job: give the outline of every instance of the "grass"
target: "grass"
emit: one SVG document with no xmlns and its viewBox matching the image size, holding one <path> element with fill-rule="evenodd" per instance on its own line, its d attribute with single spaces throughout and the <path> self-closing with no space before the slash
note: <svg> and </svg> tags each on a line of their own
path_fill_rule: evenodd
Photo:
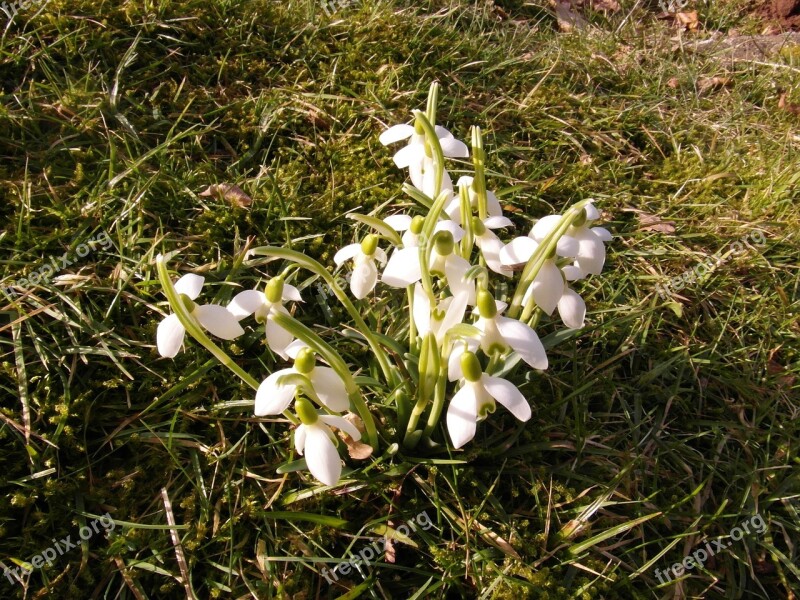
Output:
<svg viewBox="0 0 800 600">
<path fill-rule="evenodd" d="M 670 30 L 637 2 L 610 17 L 592 13 L 592 31 L 559 35 L 544 3 L 356 2 L 328 16 L 313 2 L 53 0 L 22 11 L 3 29 L 0 47 L 1 286 L 7 286 L 105 231 L 114 243 L 78 259 L 56 279 L 2 291 L 0 442 L 0 566 L 13 568 L 108 512 L 116 527 L 13 584 L 0 579 L 8 598 L 423 598 L 792 598 L 800 591 L 798 439 L 798 288 L 797 116 L 776 109 L 779 91 L 796 86 L 796 72 L 782 65 L 724 64 L 677 47 Z M 157 358 L 154 327 L 166 309 L 155 274 L 154 254 L 180 249 L 179 271 L 201 267 L 217 299 L 230 298 L 245 245 L 290 244 L 329 264 L 333 251 L 353 238 L 344 213 L 402 201 L 401 178 L 377 134 L 423 105 L 429 81 L 442 83 L 441 121 L 463 140 L 474 123 L 486 131 L 491 187 L 497 189 L 521 232 L 536 218 L 587 196 L 596 198 L 614 238 L 605 271 L 580 288 L 590 310 L 586 329 L 566 337 L 558 320 L 542 322 L 552 366 L 523 385 L 535 415 L 524 427 L 497 412 L 468 447 L 447 460 L 422 456 L 387 456 L 333 492 L 318 492 L 308 474 L 275 470 L 293 459 L 286 423 L 252 417 L 252 395 L 192 343 L 173 361 Z M 736 542 L 675 585 L 655 575 L 757 514 L 767 530 Z M 767 242 L 732 256 L 703 281 L 661 300 L 654 288 L 756 230 Z M 261 380 L 277 362 L 253 331 L 230 348 L 248 371 Z M 737 3 L 698 6 L 707 30 L 755 26 Z M 387 555 L 329 583 L 321 573 L 387 536 Z M 255 200 L 249 209 L 197 195 L 211 183 L 237 183 Z M 425 511 L 433 525 L 398 540 L 397 528 Z M 637 210 L 674 223 L 674 232 L 643 228 Z M 732 86 L 699 94 L 700 77 L 729 76 Z M 169 521 L 171 512 L 186 559 L 179 563 Z M 345 346 L 346 358 L 356 367 L 364 360 L 359 347 Z M 263 265 L 246 271 L 255 283 L 270 270 Z M 310 301 L 303 311 L 324 321 L 322 309 Z"/>
</svg>

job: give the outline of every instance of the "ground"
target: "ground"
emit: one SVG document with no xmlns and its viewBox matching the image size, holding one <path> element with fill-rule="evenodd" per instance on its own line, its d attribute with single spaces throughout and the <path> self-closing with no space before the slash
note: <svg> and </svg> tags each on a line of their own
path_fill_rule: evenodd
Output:
<svg viewBox="0 0 800 600">
<path fill-rule="evenodd" d="M 697 19 L 659 18 L 659 7 L 624 1 L 615 12 L 580 8 L 586 26 L 562 33 L 547 2 L 314 2 L 53 0 L 33 3 L 2 21 L 0 136 L 0 252 L 0 398 L 0 557 L 2 597 L 16 598 L 536 598 L 794 598 L 800 589 L 797 541 L 800 532 L 798 250 L 798 48 L 791 40 L 762 55 L 722 56 L 702 44 L 795 24 L 788 8 L 776 23 L 746 1 L 689 4 Z M 536 218 L 592 196 L 613 236 L 604 273 L 581 284 L 589 310 L 585 329 L 566 333 L 557 319 L 543 319 L 540 331 L 550 354 L 549 370 L 520 383 L 535 412 L 524 427 L 497 412 L 470 447 L 449 457 L 401 454 L 355 464 L 345 487 L 319 492 L 312 478 L 292 469 L 291 431 L 282 420 L 253 417 L 253 395 L 192 342 L 173 361 L 159 358 L 154 345 L 156 325 L 168 311 L 155 275 L 154 256 L 179 250 L 171 265 L 177 272 L 200 271 L 220 302 L 232 297 L 232 275 L 261 280 L 271 265 L 242 266 L 245 245 L 290 244 L 329 265 L 334 250 L 354 239 L 346 212 L 405 202 L 402 177 L 377 135 L 422 107 L 431 81 L 443 86 L 438 120 L 463 140 L 474 123 L 484 127 L 491 185 L 523 234 Z M 259 380 L 280 364 L 252 330 L 229 350 Z M 329 582 L 325 572 L 379 541 L 386 552 Z M 323 312 L 310 284 L 301 314 L 336 329 L 343 311 Z M 716 255 L 719 264 L 701 280 L 660 293 L 664 285 Z M 20 567 L 54 546 L 59 556 L 26 576 Z M 236 184 L 252 202 L 226 194 L 200 194 L 212 184 Z M 714 553 L 680 577 L 677 565 L 703 548 Z M 351 366 L 364 364 L 365 350 L 342 344 Z M 95 525 L 86 542 L 71 548 L 60 541 Z M 31 276 L 55 261 L 54 272 L 32 284 Z M 420 524 L 403 539 L 396 530 L 408 522 Z"/>
</svg>

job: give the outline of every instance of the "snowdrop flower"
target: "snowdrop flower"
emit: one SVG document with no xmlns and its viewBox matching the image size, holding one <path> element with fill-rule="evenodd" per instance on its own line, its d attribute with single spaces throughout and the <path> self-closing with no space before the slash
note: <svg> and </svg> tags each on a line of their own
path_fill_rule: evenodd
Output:
<svg viewBox="0 0 800 600">
<path fill-rule="evenodd" d="M 299 291 L 296 287 L 285 283 L 282 276 L 275 276 L 267 284 L 265 292 L 254 290 L 248 290 L 238 293 L 232 300 L 228 306 L 228 310 L 239 320 L 253 314 L 259 323 L 266 323 L 265 328 L 267 343 L 271 350 L 287 361 L 289 357 L 286 352 L 286 348 L 293 341 L 294 336 L 268 317 L 279 312 L 288 315 L 288 311 L 282 304 L 287 301 L 303 302 Z"/>
<path fill-rule="evenodd" d="M 256 394 L 254 414 L 258 416 L 279 414 L 286 410 L 294 397 L 298 387 L 298 383 L 279 383 L 281 376 L 295 374 L 305 376 L 322 404 L 332 411 L 340 412 L 349 409 L 349 399 L 344 382 L 334 369 L 315 365 L 315 355 L 309 347 L 303 347 L 299 351 L 292 367 L 277 371 L 268 376 L 260 385 Z"/>
<path fill-rule="evenodd" d="M 522 360 L 535 369 L 543 370 L 548 368 L 548 359 L 544 348 L 536 332 L 528 325 L 516 319 L 501 316 L 494 298 L 487 290 L 479 290 L 478 295 L 478 305 L 479 317 L 474 326 L 481 332 L 480 345 L 485 354 L 490 355 L 495 352 L 504 353 L 510 348 L 518 354 Z"/>
<path fill-rule="evenodd" d="M 298 398 L 295 405 L 296 410 L 301 423 L 297 428 L 294 435 L 295 447 L 299 455 L 304 455 L 309 470 L 313 476 L 325 485 L 332 486 L 337 483 L 341 475 L 342 467 L 341 460 L 336 447 L 337 443 L 330 426 L 342 430 L 354 440 L 359 440 L 361 436 L 357 428 L 341 416 L 318 414 L 311 403 L 304 398 Z"/>
<path fill-rule="evenodd" d="M 457 193 L 445 206 L 444 211 L 457 223 L 461 225 L 460 199 Z M 496 195 L 487 189 L 487 214 L 491 217 L 498 217 L 502 216 L 502 208 Z M 473 210 L 477 210 L 478 206 L 478 195 L 473 188 L 474 177 L 470 176 L 461 176 L 457 183 L 459 187 L 465 183 L 469 188 L 469 193 L 470 203 Z"/>
<path fill-rule="evenodd" d="M 219 305 L 198 305 L 193 302 L 200 294 L 205 278 L 194 274 L 185 274 L 174 285 L 175 290 L 188 310 L 202 326 L 214 335 L 223 339 L 232 340 L 244 333 L 235 316 L 224 307 Z M 177 315 L 173 313 L 162 320 L 157 329 L 157 350 L 162 357 L 171 358 L 175 357 L 180 349 L 186 332 Z"/>
<path fill-rule="evenodd" d="M 388 261 L 385 252 L 377 247 L 378 239 L 375 235 L 369 234 L 361 242 L 348 245 L 338 251 L 334 257 L 334 261 L 339 268 L 346 260 L 354 259 L 354 268 L 350 280 L 350 290 L 357 299 L 363 299 L 373 290 L 378 280 L 378 271 L 375 260 L 384 264 Z"/>
<path fill-rule="evenodd" d="M 483 373 L 479 361 L 473 352 L 466 351 L 461 356 L 459 367 L 460 374 L 464 380 L 463 385 L 450 401 L 446 417 L 447 428 L 454 447 L 458 449 L 474 438 L 478 420 L 482 420 L 496 409 L 495 400 L 504 406 L 519 420 L 525 422 L 531 418 L 531 408 L 522 393 L 512 384 L 506 380 Z"/>
<path fill-rule="evenodd" d="M 422 275 L 420 264 L 420 256 L 419 247 L 421 243 L 420 235 L 423 226 L 424 218 L 418 215 L 413 218 L 407 215 L 394 215 L 384 220 L 397 231 L 405 231 L 402 237 L 403 248 L 399 248 L 394 251 L 388 261 L 381 277 L 381 281 L 391 286 L 400 288 L 405 287 L 421 279 Z M 451 220 L 441 220 L 435 224 L 434 234 L 445 230 L 452 234 L 454 241 L 460 241 L 464 235 L 464 230 Z"/>
<path fill-rule="evenodd" d="M 390 127 L 380 135 L 379 140 L 383 145 L 387 145 L 408 139 L 408 145 L 396 153 L 393 158 L 397 168 L 407 168 L 414 170 L 422 171 L 425 158 L 430 159 L 426 150 L 424 133 L 416 131 L 414 126 L 406 124 L 401 124 Z M 456 139 L 446 128 L 436 125 L 435 129 L 444 157 L 459 157 L 464 158 L 469 156 L 468 148 L 464 143 Z"/>
<path fill-rule="evenodd" d="M 570 264 L 559 268 L 554 257 L 545 259 L 533 282 L 525 292 L 522 302 L 526 304 L 531 296 L 538 307 L 549 317 L 557 308 L 563 322 L 570 328 L 580 328 L 584 326 L 586 309 L 584 300 L 567 285 L 567 281 L 574 281 L 583 278 L 583 271 L 578 267 Z M 517 265 L 527 263 L 539 244 L 530 237 L 521 237 L 513 240 L 500 251 L 500 262 L 505 265 Z"/>
<path fill-rule="evenodd" d="M 481 251 L 488 268 L 499 274 L 507 276 L 511 276 L 514 272 L 507 266 L 503 265 L 500 258 L 500 254 L 504 246 L 503 242 L 499 238 L 492 230 L 506 227 L 513 226 L 513 222 L 505 216 L 489 216 L 483 222 L 477 217 L 473 217 L 472 227 L 474 234 L 474 239 L 475 243 Z"/>
<path fill-rule="evenodd" d="M 436 307 L 432 309 L 430 300 L 419 281 L 415 286 L 414 293 L 413 316 L 418 335 L 424 338 L 428 333 L 432 332 L 439 346 L 441 346 L 445 335 L 450 329 L 462 322 L 466 311 L 468 297 L 464 292 L 441 300 Z"/>
<path fill-rule="evenodd" d="M 590 203 L 585 206 L 583 215 L 569 227 L 564 235 L 559 239 L 556 252 L 560 256 L 574 258 L 576 266 L 580 269 L 581 277 L 591 274 L 598 275 L 602 270 L 605 260 L 606 252 L 604 244 L 612 239 L 610 232 L 603 227 L 590 227 L 591 223 L 600 217 L 599 211 Z M 528 236 L 541 243 L 556 226 L 562 217 L 558 215 L 551 215 L 543 218 L 535 223 Z"/>
</svg>

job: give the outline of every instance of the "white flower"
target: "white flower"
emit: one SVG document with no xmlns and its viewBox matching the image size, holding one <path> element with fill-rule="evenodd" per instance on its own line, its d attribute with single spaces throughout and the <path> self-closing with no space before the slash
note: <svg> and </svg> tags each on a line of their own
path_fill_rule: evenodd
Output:
<svg viewBox="0 0 800 600">
<path fill-rule="evenodd" d="M 484 221 L 480 221 L 476 216 L 473 220 L 473 229 L 475 232 L 475 243 L 481 251 L 488 268 L 497 273 L 507 276 L 511 276 L 514 272 L 507 266 L 503 265 L 500 255 L 504 247 L 503 243 L 499 238 L 492 230 L 512 226 L 513 228 L 513 222 L 505 216 L 489 216 Z"/>
<path fill-rule="evenodd" d="M 254 415 L 259 416 L 279 414 L 286 410 L 294 397 L 298 387 L 298 383 L 279 383 L 282 376 L 295 374 L 305 376 L 309 381 L 314 392 L 322 403 L 332 411 L 340 412 L 349 409 L 349 399 L 344 382 L 333 368 L 321 366 L 316 366 L 313 352 L 307 347 L 299 351 L 293 367 L 282 369 L 271 374 L 261 383 L 256 393 Z"/>
<path fill-rule="evenodd" d="M 441 346 L 445 335 L 449 330 L 463 321 L 468 299 L 466 292 L 440 300 L 436 308 L 432 310 L 430 299 L 420 283 L 416 283 L 414 293 L 413 316 L 418 335 L 424 338 L 429 332 L 433 333 L 438 345 Z"/>
<path fill-rule="evenodd" d="M 574 281 L 580 279 L 584 274 L 577 266 L 567 265 L 559 268 L 554 258 L 549 258 L 544 260 L 542 265 L 534 280 L 525 292 L 522 302 L 526 304 L 531 296 L 538 307 L 549 316 L 557 308 L 563 322 L 570 328 L 582 328 L 584 323 L 586 309 L 583 299 L 567 285 L 567 281 Z M 520 237 L 513 240 L 500 251 L 500 259 L 503 265 L 517 265 L 526 263 L 538 247 L 538 243 L 529 237 Z"/>
<path fill-rule="evenodd" d="M 376 260 L 384 264 L 388 261 L 385 252 L 377 246 L 377 237 L 369 233 L 361 243 L 350 244 L 339 250 L 334 257 L 334 261 L 339 268 L 346 260 L 354 259 L 354 268 L 350 280 L 350 290 L 357 299 L 363 299 L 373 290 L 378 280 L 378 270 L 376 264 Z"/>
<path fill-rule="evenodd" d="M 416 133 L 414 126 L 406 124 L 391 126 L 379 136 L 379 141 L 385 146 L 408 138 L 409 144 L 396 153 L 393 158 L 397 168 L 406 168 L 422 171 L 424 162 L 427 157 L 425 146 L 425 134 Z M 467 145 L 456 139 L 446 128 L 436 125 L 435 129 L 444 157 L 469 157 Z"/>
<path fill-rule="evenodd" d="M 175 291 L 181 295 L 181 299 L 186 305 L 192 315 L 199 321 L 202 326 L 214 335 L 223 339 L 231 340 L 245 333 L 234 316 L 225 307 L 218 305 L 198 305 L 193 302 L 200 294 L 204 281 L 203 277 L 193 274 L 185 274 L 174 285 Z M 185 329 L 176 314 L 171 314 L 161 321 L 157 329 L 157 348 L 160 355 L 167 358 L 173 358 L 179 351 L 185 335 Z"/>
<path fill-rule="evenodd" d="M 445 206 L 444 210 L 451 218 L 459 224 L 461 224 L 460 197 L 456 193 Z M 492 191 L 487 190 L 487 215 L 491 217 L 497 217 L 502 216 L 502 208 L 498 198 Z M 463 176 L 458 179 L 457 186 L 464 184 L 469 185 L 469 193 L 470 203 L 473 210 L 477 210 L 478 206 L 478 196 L 473 187 L 474 178 L 471 176 Z"/>
<path fill-rule="evenodd" d="M 447 428 L 454 447 L 459 448 L 474 438 L 478 421 L 484 418 L 496 408 L 495 400 L 504 406 L 519 420 L 525 422 L 531 418 L 531 408 L 523 395 L 513 384 L 502 378 L 491 376 L 481 371 L 480 365 L 474 353 L 467 351 L 461 355 L 459 369 L 464 380 L 463 385 L 450 401 L 446 417 Z"/>
<path fill-rule="evenodd" d="M 279 313 L 289 315 L 288 311 L 282 304 L 287 301 L 303 302 L 299 291 L 296 287 L 285 283 L 282 276 L 271 278 L 265 291 L 249 290 L 238 293 L 228 305 L 228 309 L 239 321 L 253 313 L 258 322 L 265 322 L 265 331 L 267 343 L 271 350 L 286 360 L 290 357 L 286 352 L 286 348 L 294 339 L 293 335 L 272 320 L 269 316 Z"/>
<path fill-rule="evenodd" d="M 575 258 L 575 263 L 581 272 L 581 278 L 589 274 L 598 275 L 602 270 L 605 260 L 606 253 L 604 242 L 610 241 L 612 237 L 609 231 L 601 227 L 590 227 L 591 223 L 601 216 L 592 203 L 585 205 L 585 219 L 583 223 L 569 227 L 563 236 L 559 239 L 556 252 L 559 256 Z M 556 226 L 562 217 L 558 215 L 550 215 L 538 220 L 534 225 L 529 236 L 540 244 Z"/>
<path fill-rule="evenodd" d="M 305 399 L 299 397 L 296 406 L 301 421 L 294 433 L 295 447 L 299 455 L 304 455 L 309 470 L 313 476 L 325 485 L 332 486 L 336 484 L 341 476 L 342 466 L 340 457 L 337 451 L 335 437 L 330 427 L 332 426 L 343 431 L 354 440 L 359 440 L 361 436 L 357 428 L 343 417 L 332 415 L 317 414 L 312 405 Z"/>
<path fill-rule="evenodd" d="M 498 311 L 495 300 L 490 293 L 482 289 L 478 293 L 478 303 L 479 317 L 474 326 L 481 331 L 480 344 L 481 349 L 488 355 L 496 351 L 503 353 L 509 348 L 516 352 L 522 360 L 535 369 L 543 370 L 548 368 L 548 360 L 544 347 L 535 331 L 528 325 L 516 319 L 501 316 L 502 310 Z"/>
</svg>

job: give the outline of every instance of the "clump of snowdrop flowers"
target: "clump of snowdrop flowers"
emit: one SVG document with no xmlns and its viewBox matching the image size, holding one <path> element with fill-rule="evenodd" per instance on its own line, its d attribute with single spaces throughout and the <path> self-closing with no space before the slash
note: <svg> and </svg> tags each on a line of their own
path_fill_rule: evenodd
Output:
<svg viewBox="0 0 800 600">
<path fill-rule="evenodd" d="M 267 257 L 271 277 L 254 289 L 239 290 L 227 306 L 195 304 L 204 279 L 188 273 L 173 284 L 164 256 L 157 258 L 158 276 L 173 312 L 158 326 L 157 347 L 162 357 L 175 357 L 187 333 L 252 389 L 253 413 L 258 417 L 282 415 L 293 428 L 294 448 L 299 457 L 283 465 L 287 472 L 304 468 L 327 487 L 359 476 L 357 460 L 385 461 L 404 452 L 437 454 L 481 442 L 483 428 L 525 424 L 545 398 L 532 397 L 523 372 L 528 368 L 539 374 L 548 368 L 548 356 L 536 330 L 557 310 L 566 327 L 581 328 L 586 320 L 586 304 L 573 286 L 583 286 L 603 269 L 610 232 L 595 225 L 601 215 L 591 200 L 579 201 L 560 214 L 535 218 L 528 234 L 511 238 L 507 232 L 526 223 L 505 217 L 498 196 L 487 189 L 485 171 L 486 156 L 479 127 L 471 128 L 469 147 L 436 122 L 437 84 L 432 86 L 426 111 L 414 111 L 412 122 L 389 127 L 379 138 L 384 145 L 407 142 L 394 156 L 395 165 L 408 171 L 409 182 L 402 189 L 413 202 L 412 209 L 391 214 L 347 215 L 361 225 L 353 243 L 343 245 L 332 257 L 336 268 L 352 272 L 347 290 L 326 266 L 296 250 L 266 245 L 249 251 L 249 256 Z M 272 362 L 255 361 L 259 377 L 252 376 L 205 332 L 229 341 L 245 333 L 241 325 L 261 331 L 264 345 L 271 350 Z M 302 303 L 302 288 L 313 283 L 328 286 L 347 316 L 339 331 L 314 326 L 315 311 Z M 462 172 L 470 158 L 473 170 L 453 185 L 446 161 L 459 161 Z M 487 424 L 499 403 L 513 417 Z M 357 348 L 366 361 L 358 364 L 345 360 Z M 350 461 L 356 469 L 343 471 L 343 463 Z"/>
</svg>

